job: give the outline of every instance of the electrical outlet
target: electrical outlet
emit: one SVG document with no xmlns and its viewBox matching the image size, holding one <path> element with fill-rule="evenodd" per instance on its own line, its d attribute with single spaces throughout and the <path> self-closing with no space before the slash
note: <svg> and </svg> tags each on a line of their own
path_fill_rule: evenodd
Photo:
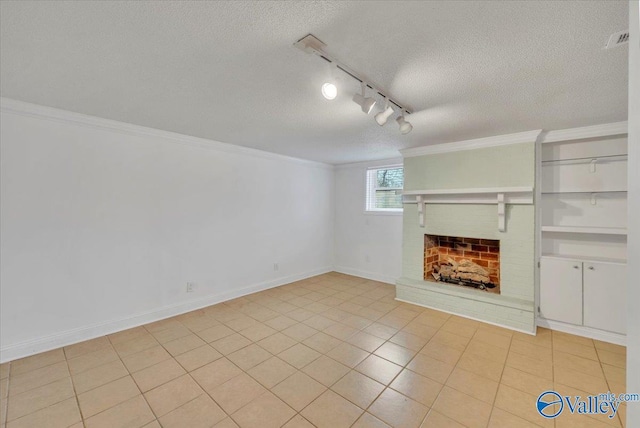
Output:
<svg viewBox="0 0 640 428">
<path fill-rule="evenodd" d="M 273 266 L 273 270 L 275 271 L 279 271 L 279 265 L 278 263 L 274 263 Z"/>
<path fill-rule="evenodd" d="M 195 286 L 195 284 L 191 282 L 187 282 L 186 287 L 186 291 L 187 293 L 194 292 Z"/>
<path fill-rule="evenodd" d="M 370 258 L 369 255 L 365 255 L 365 262 L 368 263 L 370 262 Z"/>
</svg>

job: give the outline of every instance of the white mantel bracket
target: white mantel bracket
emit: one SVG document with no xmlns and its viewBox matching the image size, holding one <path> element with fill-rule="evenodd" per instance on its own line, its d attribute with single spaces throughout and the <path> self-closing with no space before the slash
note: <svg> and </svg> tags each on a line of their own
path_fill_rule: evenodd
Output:
<svg viewBox="0 0 640 428">
<path fill-rule="evenodd" d="M 424 227 L 424 204 L 423 199 L 421 195 L 417 195 L 416 198 L 418 208 L 418 212 L 419 222 L 420 227 Z"/>
<path fill-rule="evenodd" d="M 498 230 L 503 233 L 506 229 L 505 208 L 505 197 L 504 193 L 498 193 L 497 195 L 498 213 L 497 211 L 498 217 Z"/>
<path fill-rule="evenodd" d="M 506 205 L 512 204 L 529 205 L 533 204 L 533 187 L 505 187 L 503 188 L 481 188 L 459 189 L 415 190 L 403 191 L 403 204 L 417 204 L 418 214 L 418 219 L 420 227 L 424 227 L 425 223 L 425 204 L 497 204 L 498 230 L 503 233 L 506 229 Z"/>
</svg>

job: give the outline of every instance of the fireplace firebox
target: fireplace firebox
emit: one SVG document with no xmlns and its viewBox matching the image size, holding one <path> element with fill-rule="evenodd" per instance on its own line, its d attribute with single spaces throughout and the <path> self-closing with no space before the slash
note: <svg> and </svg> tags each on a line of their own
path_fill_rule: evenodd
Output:
<svg viewBox="0 0 640 428">
<path fill-rule="evenodd" d="M 493 293 L 500 294 L 500 241 L 496 240 L 435 235 L 425 234 L 424 243 L 424 280 L 440 282 L 462 286 L 466 286 Z"/>
</svg>

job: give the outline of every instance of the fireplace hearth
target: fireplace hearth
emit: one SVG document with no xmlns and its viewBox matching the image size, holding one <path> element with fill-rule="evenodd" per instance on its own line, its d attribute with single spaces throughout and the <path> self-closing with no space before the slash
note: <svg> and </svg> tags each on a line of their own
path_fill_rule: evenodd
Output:
<svg viewBox="0 0 640 428">
<path fill-rule="evenodd" d="M 500 240 L 493 240 L 473 238 L 435 235 L 425 235 L 424 266 L 424 280 L 440 282 L 461 286 L 471 287 L 480 290 L 500 294 Z"/>
</svg>

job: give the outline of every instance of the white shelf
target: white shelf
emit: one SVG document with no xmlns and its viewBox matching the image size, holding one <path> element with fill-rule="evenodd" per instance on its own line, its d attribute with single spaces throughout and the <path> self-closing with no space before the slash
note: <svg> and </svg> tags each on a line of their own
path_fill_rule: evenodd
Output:
<svg viewBox="0 0 640 428">
<path fill-rule="evenodd" d="M 599 262 L 621 264 L 627 264 L 627 259 L 617 258 L 598 257 L 586 256 L 574 255 L 551 253 L 542 253 L 542 257 L 559 259 L 568 260 L 582 261 L 589 262 Z"/>
<path fill-rule="evenodd" d="M 589 163 L 595 160 L 596 161 L 612 162 L 615 161 L 627 161 L 629 155 L 625 154 L 614 154 L 612 155 L 593 156 L 587 157 L 568 158 L 560 159 L 556 159 L 544 160 L 540 162 L 544 165 L 552 164 L 559 165 L 575 163 Z"/>
<path fill-rule="evenodd" d="M 533 187 L 498 187 L 496 188 L 480 188 L 446 189 L 406 190 L 401 192 L 403 196 L 403 203 L 408 204 L 414 203 L 423 204 L 524 204 L 528 205 L 533 204 Z"/>
<path fill-rule="evenodd" d="M 573 233 L 581 233 L 598 234 L 621 235 L 627 235 L 627 228 L 605 227 L 595 227 L 573 226 L 542 226 L 541 228 L 542 232 L 550 232 Z"/>
<path fill-rule="evenodd" d="M 542 195 L 566 194 L 588 194 L 611 193 L 627 193 L 627 192 L 626 188 L 625 190 L 595 190 L 573 191 L 553 191 L 541 192 Z"/>
<path fill-rule="evenodd" d="M 498 230 L 503 233 L 506 229 L 506 205 L 511 204 L 524 204 L 529 205 L 533 204 L 533 187 L 497 187 L 495 188 L 474 188 L 452 189 L 436 189 L 414 190 L 402 191 L 403 199 L 403 204 L 416 204 L 418 211 L 418 221 L 420 227 L 424 227 L 425 221 L 425 204 L 470 204 L 497 205 Z"/>
<path fill-rule="evenodd" d="M 533 187 L 498 187 L 496 188 L 474 188 L 452 189 L 442 189 L 420 190 L 411 190 L 402 192 L 403 195 L 454 195 L 477 194 L 487 194 L 510 193 L 528 193 L 533 191 Z"/>
</svg>

